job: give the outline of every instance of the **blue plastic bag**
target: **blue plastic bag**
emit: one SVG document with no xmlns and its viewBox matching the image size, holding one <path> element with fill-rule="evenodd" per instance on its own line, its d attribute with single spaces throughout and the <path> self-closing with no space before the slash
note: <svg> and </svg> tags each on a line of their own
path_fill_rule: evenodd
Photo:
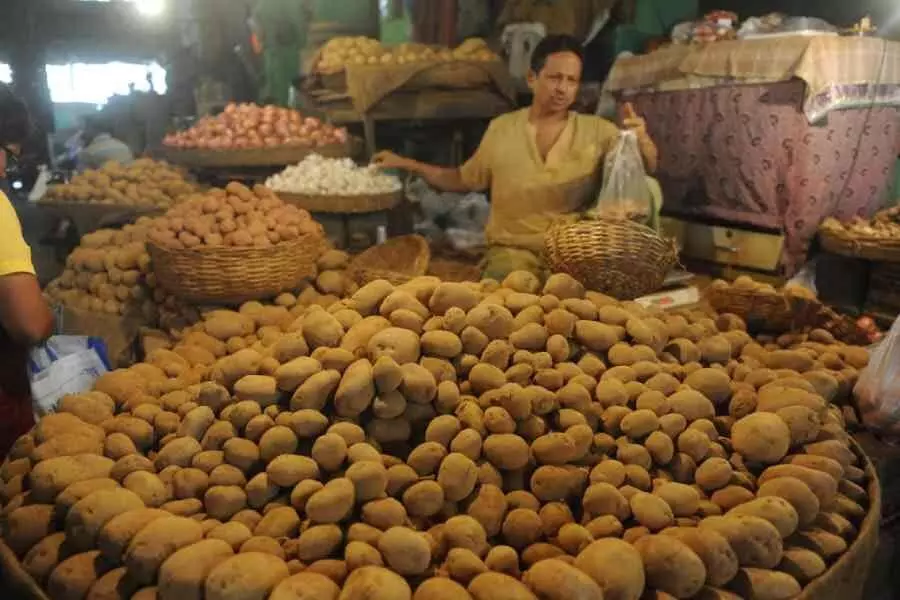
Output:
<svg viewBox="0 0 900 600">
<path fill-rule="evenodd" d="M 34 411 L 37 418 L 55 412 L 60 398 L 70 394 L 77 394 L 90 390 L 98 377 L 111 370 L 105 343 L 101 338 L 78 336 L 58 335 L 52 337 L 30 352 L 28 366 Z"/>
</svg>

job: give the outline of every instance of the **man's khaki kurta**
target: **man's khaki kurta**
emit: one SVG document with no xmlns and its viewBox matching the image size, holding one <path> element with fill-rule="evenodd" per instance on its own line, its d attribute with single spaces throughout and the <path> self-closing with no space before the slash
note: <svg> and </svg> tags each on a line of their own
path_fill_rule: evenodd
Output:
<svg viewBox="0 0 900 600">
<path fill-rule="evenodd" d="M 544 233 L 552 222 L 563 215 L 579 212 L 588 206 L 596 189 L 598 169 L 601 159 L 615 144 L 619 131 L 613 123 L 596 116 L 570 113 L 566 127 L 544 161 L 540 155 L 536 142 L 535 127 L 528 122 L 528 108 L 497 117 L 492 121 L 475 155 L 461 167 L 462 180 L 471 190 L 491 190 L 491 212 L 486 231 L 489 246 L 503 246 L 529 250 L 540 255 L 543 251 Z"/>
</svg>

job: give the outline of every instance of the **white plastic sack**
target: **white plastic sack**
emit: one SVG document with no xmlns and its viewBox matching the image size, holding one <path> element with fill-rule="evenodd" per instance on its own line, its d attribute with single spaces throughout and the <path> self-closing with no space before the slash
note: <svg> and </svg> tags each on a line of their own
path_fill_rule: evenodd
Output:
<svg viewBox="0 0 900 600">
<path fill-rule="evenodd" d="M 29 374 L 34 410 L 36 418 L 55 412 L 59 401 L 63 396 L 80 393 L 90 390 L 98 377 L 110 370 L 105 344 L 101 339 L 81 336 L 70 336 L 63 335 L 52 337 L 40 346 L 33 349 L 29 357 Z"/>
<path fill-rule="evenodd" d="M 546 26 L 541 23 L 515 23 L 506 26 L 502 32 L 501 41 L 504 49 L 504 53 L 508 58 L 509 74 L 515 79 L 524 81 L 529 73 L 532 54 L 536 47 L 547 34 Z"/>
<path fill-rule="evenodd" d="M 871 355 L 869 365 L 863 371 L 854 389 L 854 394 L 864 424 L 871 429 L 900 436 L 900 318 L 898 318 L 887 335 Z"/>
<path fill-rule="evenodd" d="M 612 151 L 608 153 L 604 161 L 603 184 L 595 204 L 588 212 L 588 216 L 609 219 L 627 219 L 646 223 L 653 213 L 653 199 L 647 180 L 644 164 L 636 134 L 631 131 L 622 131 Z"/>
</svg>

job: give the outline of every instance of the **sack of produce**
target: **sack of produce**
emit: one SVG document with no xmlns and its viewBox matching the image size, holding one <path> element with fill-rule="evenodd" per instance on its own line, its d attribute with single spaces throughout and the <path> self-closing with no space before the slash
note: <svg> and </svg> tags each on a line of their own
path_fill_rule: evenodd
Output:
<svg viewBox="0 0 900 600">
<path fill-rule="evenodd" d="M 29 358 L 29 379 L 31 386 L 33 406 L 36 419 L 44 415 L 56 412 L 59 400 L 65 395 L 82 393 L 92 389 L 97 378 L 111 369 L 104 341 L 100 338 L 62 335 L 53 337 L 31 351 Z"/>
<path fill-rule="evenodd" d="M 594 206 L 587 212 L 588 216 L 607 219 L 625 219 L 641 222 L 647 222 L 653 213 L 653 202 L 636 134 L 630 131 L 622 131 L 613 149 L 606 157 L 604 163 L 603 184 Z"/>
<path fill-rule="evenodd" d="M 868 428 L 886 433 L 900 435 L 900 318 L 898 318 L 885 338 L 873 353 L 867 368 L 862 372 L 853 392 L 864 423 Z"/>
</svg>

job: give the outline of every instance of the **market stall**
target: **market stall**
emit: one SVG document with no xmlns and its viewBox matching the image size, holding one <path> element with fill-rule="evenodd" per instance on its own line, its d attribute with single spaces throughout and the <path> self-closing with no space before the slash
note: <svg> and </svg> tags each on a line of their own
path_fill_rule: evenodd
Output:
<svg viewBox="0 0 900 600">
<path fill-rule="evenodd" d="M 338 38 L 326 45 L 314 61 L 313 72 L 301 94 L 300 103 L 304 108 L 319 111 L 330 122 L 343 125 L 362 124 L 368 154 L 373 155 L 377 147 L 376 127 L 379 122 L 422 121 L 428 122 L 447 121 L 457 127 L 466 121 L 490 119 L 515 107 L 515 88 L 504 63 L 491 53 L 480 40 L 472 40 L 455 49 L 410 45 L 388 50 L 382 47 L 374 40 Z"/>
<path fill-rule="evenodd" d="M 669 46 L 644 56 L 618 59 L 605 88 L 632 103 L 648 122 L 648 128 L 660 149 L 659 179 L 665 194 L 665 214 L 681 220 L 766 230 L 783 237 L 784 251 L 769 268 L 793 272 L 802 263 L 819 223 L 828 215 L 843 219 L 871 212 L 882 205 L 892 179 L 900 134 L 896 108 L 900 101 L 900 44 L 876 38 L 827 35 L 779 35 L 767 38 Z M 715 259 L 744 267 L 747 254 L 734 246 L 732 236 L 706 235 L 708 248 L 696 249 L 696 258 Z"/>
</svg>

